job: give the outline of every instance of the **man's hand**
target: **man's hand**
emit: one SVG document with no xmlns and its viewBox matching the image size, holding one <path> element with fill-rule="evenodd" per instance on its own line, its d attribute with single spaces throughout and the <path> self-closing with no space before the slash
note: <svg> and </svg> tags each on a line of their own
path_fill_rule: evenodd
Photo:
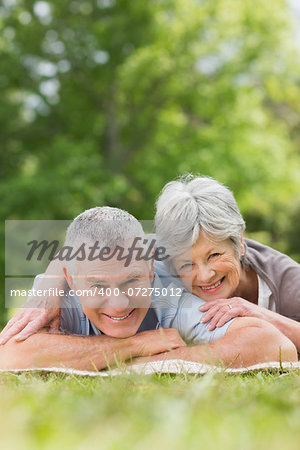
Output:
<svg viewBox="0 0 300 450">
<path fill-rule="evenodd" d="M 0 347 L 0 369 L 19 369 L 45 367 L 59 367 L 72 368 L 80 370 L 100 370 L 114 365 L 118 362 L 132 361 L 134 357 L 162 354 L 171 354 L 179 348 L 186 348 L 184 343 L 179 336 L 177 330 L 171 329 L 160 329 L 145 331 L 126 338 L 115 338 L 104 335 L 94 336 L 85 336 L 41 333 L 31 336 L 23 342 L 16 342 L 12 340 L 5 345 Z"/>
<path fill-rule="evenodd" d="M 136 347 L 136 356 L 149 356 L 165 352 L 169 352 L 180 347 L 186 346 L 185 342 L 182 339 L 176 329 L 166 329 L 160 328 L 156 330 L 144 331 L 139 333 L 134 336 L 134 340 Z"/>
<path fill-rule="evenodd" d="M 220 299 L 209 301 L 198 309 L 202 312 L 206 312 L 200 322 L 205 323 L 211 320 L 211 322 L 208 328 L 209 330 L 213 330 L 217 327 L 221 327 L 227 322 L 233 318 L 238 316 L 243 317 L 254 317 L 267 320 L 264 313 L 265 309 L 244 299 L 239 297 L 233 297 L 226 299 Z"/>
<path fill-rule="evenodd" d="M 14 338 L 15 341 L 19 342 L 25 340 L 30 336 L 36 333 L 46 327 L 50 333 L 57 333 L 60 325 L 60 308 L 40 308 L 36 307 L 34 308 L 27 307 L 23 308 L 20 308 L 13 318 L 5 326 L 0 335 L 0 345 L 6 344 L 10 339 Z"/>
</svg>

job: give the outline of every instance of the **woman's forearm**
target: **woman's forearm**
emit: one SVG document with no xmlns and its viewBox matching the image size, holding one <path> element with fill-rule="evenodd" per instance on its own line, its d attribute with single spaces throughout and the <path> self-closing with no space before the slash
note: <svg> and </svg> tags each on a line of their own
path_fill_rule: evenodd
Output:
<svg viewBox="0 0 300 450">
<path fill-rule="evenodd" d="M 218 365 L 234 367 L 244 367 L 266 362 L 281 361 L 293 362 L 297 360 L 297 353 L 295 347 L 290 340 L 273 326 L 264 321 L 253 318 L 242 317 L 235 320 L 229 327 L 225 336 L 217 341 L 204 345 L 197 345 L 175 349 L 170 352 L 145 358 L 137 358 L 134 362 L 139 363 L 158 360 L 177 359 L 192 361 L 213 365 Z"/>
<path fill-rule="evenodd" d="M 252 303 L 240 297 L 232 297 L 227 299 L 214 300 L 206 303 L 199 308 L 204 314 L 201 322 L 206 324 L 209 320 L 210 322 L 208 330 L 212 330 L 216 327 L 220 327 L 230 320 L 236 317 L 253 317 L 267 321 L 274 326 L 283 334 L 293 342 L 296 347 L 298 352 L 300 352 L 300 323 L 292 319 L 286 317 L 278 313 L 269 310 L 265 308 Z"/>
</svg>

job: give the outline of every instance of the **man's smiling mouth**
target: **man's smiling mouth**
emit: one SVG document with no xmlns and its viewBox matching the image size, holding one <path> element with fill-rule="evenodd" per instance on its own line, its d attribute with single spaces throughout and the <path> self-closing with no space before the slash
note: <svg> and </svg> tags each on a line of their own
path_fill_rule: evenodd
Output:
<svg viewBox="0 0 300 450">
<path fill-rule="evenodd" d="M 120 321 L 124 320 L 128 318 L 132 315 L 135 310 L 134 308 L 132 311 L 131 311 L 127 314 L 123 316 L 113 316 L 103 313 L 103 314 L 112 320 L 119 321 Z"/>
</svg>

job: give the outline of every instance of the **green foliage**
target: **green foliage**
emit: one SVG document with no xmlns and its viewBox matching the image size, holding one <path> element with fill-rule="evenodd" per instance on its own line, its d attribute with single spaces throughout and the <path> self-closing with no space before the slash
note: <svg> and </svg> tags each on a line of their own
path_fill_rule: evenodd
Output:
<svg viewBox="0 0 300 450">
<path fill-rule="evenodd" d="M 275 450 L 287 449 L 294 450 L 299 449 L 300 387 L 300 375 L 292 374 L 283 377 L 261 373 L 255 375 L 233 376 L 211 373 L 204 376 L 129 376 L 101 378 L 93 378 L 50 374 L 43 377 L 24 373 L 18 376 L 10 374 L 0 376 L 0 387 L 2 410 L 0 425 L 2 447 L 13 449 L 45 449 L 62 448 L 66 449 L 93 448 L 124 450 L 156 448 L 178 450 L 185 448 L 192 449 L 207 448 L 263 450 L 270 447 Z"/>
<path fill-rule="evenodd" d="M 299 54 L 294 39 L 292 14 L 285 0 L 275 0 L 271 2 L 222 0 L 153 0 L 149 2 L 118 0 L 71 1 L 67 0 L 40 2 L 29 0 L 6 0 L 0 8 L 1 103 L 0 108 L 0 173 L 1 217 L 8 219 L 70 219 L 91 206 L 107 204 L 127 209 L 141 219 L 152 219 L 154 212 L 154 202 L 162 186 L 172 178 L 189 171 L 213 176 L 232 188 L 248 223 L 249 232 L 265 232 L 270 240 L 282 250 L 293 248 L 293 255 L 300 255 L 300 242 L 296 247 L 289 241 L 291 225 L 290 217 L 299 201 L 300 163 L 298 146 L 299 138 L 300 79 Z M 298 219 L 293 224 L 297 233 L 300 224 Z"/>
</svg>

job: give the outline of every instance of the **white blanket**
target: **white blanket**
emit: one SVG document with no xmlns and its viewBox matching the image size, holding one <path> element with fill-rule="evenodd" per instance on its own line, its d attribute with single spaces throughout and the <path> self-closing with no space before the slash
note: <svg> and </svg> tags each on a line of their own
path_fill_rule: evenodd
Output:
<svg viewBox="0 0 300 450">
<path fill-rule="evenodd" d="M 157 373 L 161 374 L 165 373 L 176 374 L 205 374 L 209 372 L 223 372 L 233 374 L 238 374 L 242 373 L 263 371 L 267 372 L 274 371 L 279 371 L 285 373 L 300 371 L 300 361 L 292 363 L 285 362 L 281 363 L 276 362 L 264 363 L 242 368 L 225 368 L 189 361 L 174 359 L 175 360 L 157 361 L 135 364 L 109 370 L 95 371 L 85 371 L 58 367 L 22 369 L 0 370 L 0 374 L 9 372 L 18 374 L 25 372 L 50 373 L 63 373 L 73 375 L 89 376 L 93 377 L 98 376 L 104 377 L 121 375 L 133 373 L 138 374 L 152 374 Z"/>
</svg>

